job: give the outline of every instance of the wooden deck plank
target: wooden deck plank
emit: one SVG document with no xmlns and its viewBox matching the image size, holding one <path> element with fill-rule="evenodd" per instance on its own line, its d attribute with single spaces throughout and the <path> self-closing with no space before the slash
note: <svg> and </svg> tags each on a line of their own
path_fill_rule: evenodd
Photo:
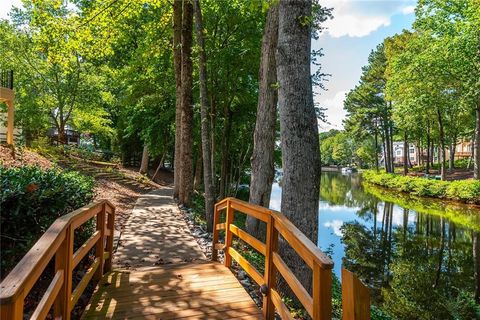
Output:
<svg viewBox="0 0 480 320">
<path fill-rule="evenodd" d="M 253 301 L 229 269 L 218 263 L 212 263 L 208 262 L 177 265 L 168 265 L 136 271 L 115 271 L 106 275 L 99 284 L 84 314 L 82 319 L 262 319 L 262 314 Z"/>
</svg>

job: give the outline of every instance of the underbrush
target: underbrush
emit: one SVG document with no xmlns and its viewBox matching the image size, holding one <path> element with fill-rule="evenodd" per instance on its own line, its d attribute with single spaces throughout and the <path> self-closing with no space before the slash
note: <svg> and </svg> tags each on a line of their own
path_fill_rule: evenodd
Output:
<svg viewBox="0 0 480 320">
<path fill-rule="evenodd" d="M 85 160 L 95 161 L 102 162 L 121 163 L 120 158 L 111 151 L 93 150 L 93 149 L 80 146 L 72 145 L 62 145 L 56 146 L 51 144 L 49 138 L 43 137 L 36 140 L 32 143 L 31 149 L 36 152 L 50 159 L 57 160 L 62 160 L 67 157 L 72 157 L 79 158 Z"/>
<path fill-rule="evenodd" d="M 452 181 L 442 181 L 429 179 L 421 177 L 403 176 L 395 174 L 385 173 L 378 173 L 372 170 L 368 170 L 363 172 L 362 176 L 364 180 L 369 183 L 419 196 L 424 196 L 447 199 L 460 201 L 468 203 L 480 204 L 480 181 L 471 179 Z"/>
<path fill-rule="evenodd" d="M 10 168 L 0 167 L 0 199 L 1 215 L 0 219 L 1 231 L 1 246 L 0 257 L 2 278 L 7 274 L 57 218 L 87 204 L 93 200 L 94 179 L 86 177 L 76 172 L 65 172 L 58 169 L 42 170 L 38 167 L 28 167 Z M 77 229 L 75 235 L 75 247 L 85 241 L 94 229 L 93 221 Z"/>
<path fill-rule="evenodd" d="M 454 161 L 454 168 L 457 169 L 471 169 L 473 165 L 473 163 L 470 159 L 466 158 L 464 159 L 458 159 Z M 413 167 L 409 169 L 414 172 L 421 172 L 425 171 L 425 167 L 424 165 L 420 165 L 418 166 L 413 166 Z M 436 162 L 430 165 L 430 169 L 435 170 L 440 170 L 440 164 Z M 398 168 L 398 169 L 400 173 L 403 169 L 402 168 Z M 447 168 L 449 165 L 447 161 L 447 163 Z"/>
</svg>

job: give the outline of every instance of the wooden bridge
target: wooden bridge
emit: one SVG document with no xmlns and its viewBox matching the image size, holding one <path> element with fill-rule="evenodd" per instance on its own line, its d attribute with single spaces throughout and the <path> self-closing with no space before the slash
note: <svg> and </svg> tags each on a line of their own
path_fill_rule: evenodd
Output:
<svg viewBox="0 0 480 320">
<path fill-rule="evenodd" d="M 89 205 L 57 219 L 0 285 L 0 319 L 24 319 L 24 300 L 51 260 L 54 259 L 54 277 L 30 319 L 45 319 L 50 313 L 54 318 L 71 319 L 71 312 L 90 282 L 99 281 L 96 289 L 82 317 L 88 319 L 273 319 L 276 312 L 282 319 L 293 319 L 277 288 L 277 276 L 281 275 L 313 320 L 332 319 L 332 261 L 288 220 L 281 213 L 228 197 L 215 205 L 212 262 L 204 261 L 151 267 L 133 271 L 125 270 L 112 270 L 113 239 L 115 208 L 106 200 Z M 343 319 L 369 319 L 370 315 L 367 289 L 351 274 L 344 269 L 342 279 Z M 312 295 L 305 289 L 289 268 L 278 252 L 279 237 L 292 247 L 311 269 L 313 282 Z M 233 260 L 261 287 L 263 295 L 263 308 L 259 309 L 230 270 Z M 263 221 L 266 226 L 266 242 L 261 242 L 234 224 L 234 216 L 238 214 L 245 214 Z M 232 246 L 234 237 L 242 240 L 265 257 L 264 272 L 260 272 Z M 83 245 L 74 250 L 75 230 L 90 220 L 96 220 L 96 231 Z M 94 248 L 95 259 L 80 281 L 72 281 L 73 271 L 82 260 Z M 219 249 L 225 253 L 223 265 L 217 261 Z M 218 239 L 224 233 L 223 242 Z"/>
</svg>

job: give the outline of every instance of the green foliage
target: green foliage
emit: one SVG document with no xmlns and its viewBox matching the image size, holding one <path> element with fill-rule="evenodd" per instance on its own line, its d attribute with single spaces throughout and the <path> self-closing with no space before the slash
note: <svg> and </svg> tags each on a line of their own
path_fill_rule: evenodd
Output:
<svg viewBox="0 0 480 320">
<path fill-rule="evenodd" d="M 1 220 L 2 247 L 1 254 L 1 266 L 2 274 L 16 264 L 18 261 L 48 228 L 55 219 L 89 203 L 93 198 L 93 179 L 83 176 L 76 172 L 65 172 L 55 169 L 44 170 L 34 167 L 8 168 L 0 167 L 0 205 L 2 209 Z M 79 231 L 91 231 L 91 224 Z M 78 242 L 86 239 L 79 237 Z"/>
<path fill-rule="evenodd" d="M 394 174 L 383 173 L 379 173 L 372 171 L 363 171 L 363 177 L 366 182 L 397 190 L 413 194 L 419 196 L 424 196 L 457 200 L 464 202 L 479 204 L 480 202 L 480 181 L 470 179 L 466 180 L 460 180 L 451 182 L 434 180 L 421 177 L 406 176 L 402 176 Z"/>
<path fill-rule="evenodd" d="M 352 158 L 354 154 L 354 146 L 352 140 L 345 132 L 341 131 L 332 130 L 327 133 L 320 134 L 320 147 L 322 162 L 323 165 L 347 165 L 352 163 Z"/>
<path fill-rule="evenodd" d="M 94 29 L 83 26 L 82 16 L 70 6 L 68 1 L 25 1 L 22 9 L 16 9 L 11 12 L 12 24 L 2 23 L 0 30 L 1 63 L 15 70 L 16 104 L 17 114 L 16 121 L 26 129 L 28 138 L 36 137 L 52 126 L 62 130 L 68 125 L 74 125 L 83 131 L 107 136 L 111 134 L 110 123 L 104 105 L 111 103 L 110 95 L 106 91 L 106 79 L 107 71 L 103 67 L 95 65 L 93 60 L 103 57 L 109 50 L 94 33 Z"/>
<path fill-rule="evenodd" d="M 348 165 L 355 164 L 360 167 L 365 168 L 372 168 L 375 164 L 375 158 L 378 154 L 378 150 L 375 150 L 374 138 L 368 137 L 355 137 L 354 132 L 348 131 L 339 131 L 333 129 L 327 132 L 319 133 L 320 143 L 321 161 L 322 165 Z"/>
</svg>

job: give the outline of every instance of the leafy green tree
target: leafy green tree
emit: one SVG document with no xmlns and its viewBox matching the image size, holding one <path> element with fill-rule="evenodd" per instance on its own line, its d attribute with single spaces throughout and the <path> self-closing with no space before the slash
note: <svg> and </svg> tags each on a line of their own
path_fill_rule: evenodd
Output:
<svg viewBox="0 0 480 320">
<path fill-rule="evenodd" d="M 102 73 L 91 63 L 90 59 L 93 54 L 100 55 L 95 50 L 98 46 L 88 28 L 81 28 L 82 21 L 80 16 L 64 2 L 42 0 L 44 1 L 24 1 L 24 10 L 17 9 L 12 12 L 12 27 L 2 28 L 3 35 L 1 39 L 0 46 L 4 48 L 4 59 L 18 71 L 24 89 L 30 89 L 26 91 L 20 90 L 17 96 L 19 103 L 19 111 L 23 108 L 30 110 L 37 107 L 43 116 L 36 119 L 44 121 L 46 115 L 59 132 L 59 142 L 65 142 L 65 130 L 67 124 L 75 124 L 73 119 L 80 125 L 87 123 L 92 125 L 92 129 L 99 129 L 108 134 L 108 130 L 102 130 L 110 124 L 103 109 L 102 103 L 108 103 L 108 95 L 104 90 Z M 20 116 L 28 116 L 28 112 L 19 112 Z M 20 122 L 26 124 L 28 120 L 20 118 Z"/>
<path fill-rule="evenodd" d="M 383 148 L 383 158 L 386 172 L 393 172 L 393 142 L 394 124 L 392 120 L 392 103 L 386 99 L 385 94 L 386 80 L 386 65 L 387 63 L 383 44 L 381 44 L 369 55 L 368 64 L 362 68 L 362 75 L 359 84 L 347 94 L 344 104 L 344 108 L 347 112 L 347 118 L 345 122 L 345 129 L 353 136 L 363 139 L 373 135 L 375 146 L 372 150 L 374 159 L 378 158 L 378 150 L 380 149 L 378 136 L 381 137 Z M 375 165 L 378 169 L 378 164 L 376 159 Z"/>
</svg>

